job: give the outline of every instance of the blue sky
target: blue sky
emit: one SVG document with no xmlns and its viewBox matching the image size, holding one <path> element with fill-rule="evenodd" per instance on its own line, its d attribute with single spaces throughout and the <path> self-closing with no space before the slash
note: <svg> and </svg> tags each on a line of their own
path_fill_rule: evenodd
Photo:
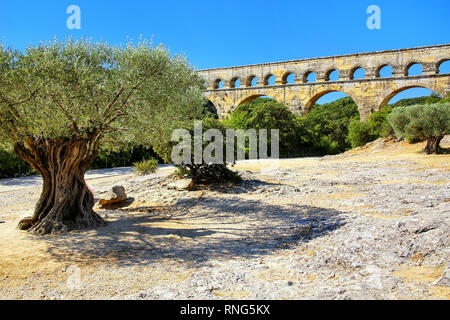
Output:
<svg viewBox="0 0 450 320">
<path fill-rule="evenodd" d="M 95 40 L 102 39 L 114 44 L 126 43 L 127 39 L 137 39 L 141 36 L 166 45 L 174 53 L 184 52 L 192 64 L 201 69 L 353 53 L 449 43 L 450 19 L 450 0 L 406 1 L 363 0 L 319 1 L 277 1 L 273 0 L 243 1 L 192 0 L 188 1 L 167 0 L 163 1 L 141 0 L 116 1 L 54 0 L 29 1 L 19 0 L 2 0 L 0 4 L 0 41 L 15 48 L 22 49 L 31 44 L 37 44 L 42 41 L 71 36 L 75 38 L 91 37 Z M 67 15 L 66 8 L 73 3 L 81 8 L 81 30 L 69 30 L 66 26 Z M 374 4 L 381 8 L 381 30 L 369 30 L 365 24 L 369 16 L 366 12 L 367 7 Z"/>
</svg>

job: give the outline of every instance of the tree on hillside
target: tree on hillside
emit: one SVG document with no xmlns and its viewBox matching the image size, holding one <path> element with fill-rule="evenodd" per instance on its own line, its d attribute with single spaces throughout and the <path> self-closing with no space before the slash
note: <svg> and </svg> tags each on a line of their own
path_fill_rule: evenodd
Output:
<svg viewBox="0 0 450 320">
<path fill-rule="evenodd" d="M 162 46 L 155 47 L 143 40 L 136 45 L 130 43 L 123 47 L 115 47 L 100 43 L 69 40 L 65 42 L 55 42 L 28 48 L 23 54 L 0 45 L 0 147 L 12 149 L 43 176 L 43 190 L 32 217 L 21 221 L 18 227 L 39 234 L 45 234 L 104 225 L 104 221 L 93 211 L 94 197 L 85 184 L 84 174 L 96 157 L 100 147 L 113 148 L 123 142 L 148 145 L 164 136 L 170 137 L 172 130 L 187 119 L 195 119 L 202 111 L 204 82 L 182 56 L 173 56 Z"/>
<path fill-rule="evenodd" d="M 354 119 L 359 120 L 359 114 L 357 106 L 351 97 L 345 97 L 335 101 L 321 105 L 313 107 L 310 113 L 299 119 L 299 125 L 305 129 L 306 133 L 303 139 L 305 145 L 311 146 L 310 153 L 315 155 L 336 154 L 345 151 L 351 147 L 347 139 L 348 133 L 348 129 L 350 122 Z"/>
<path fill-rule="evenodd" d="M 269 133 L 271 129 L 279 129 L 280 153 L 281 157 L 291 156 L 298 152 L 300 139 L 297 135 L 296 124 L 295 120 L 296 116 L 291 110 L 283 104 L 275 100 L 268 98 L 257 98 L 251 102 L 240 105 L 233 111 L 229 119 L 225 120 L 224 123 L 231 128 L 236 129 L 244 129 L 242 130 L 255 129 L 259 134 L 259 129 L 267 129 Z M 268 141 L 270 145 L 270 136 Z"/>
<path fill-rule="evenodd" d="M 410 140 L 426 140 L 427 142 L 424 150 L 426 154 L 439 153 L 441 152 L 440 143 L 444 136 L 450 133 L 450 102 L 442 102 L 434 104 L 416 105 L 405 107 L 396 107 L 387 118 L 397 137 L 404 137 Z"/>
</svg>

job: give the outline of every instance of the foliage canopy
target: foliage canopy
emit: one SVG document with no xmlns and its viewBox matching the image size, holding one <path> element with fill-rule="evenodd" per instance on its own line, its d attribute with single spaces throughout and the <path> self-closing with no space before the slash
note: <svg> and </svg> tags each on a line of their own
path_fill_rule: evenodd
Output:
<svg viewBox="0 0 450 320">
<path fill-rule="evenodd" d="M 183 56 L 173 56 L 162 46 L 152 47 L 152 44 L 144 40 L 135 45 L 128 43 L 124 48 L 111 46 L 101 42 L 95 43 L 85 40 L 68 40 L 64 42 L 57 41 L 27 48 L 24 53 L 0 46 L 0 133 L 2 146 L 10 149 L 16 143 L 21 143 L 29 137 L 38 136 L 44 140 L 67 139 L 97 135 L 103 138 L 105 145 L 112 148 L 117 147 L 119 142 L 147 145 L 187 118 L 193 118 L 202 112 L 201 106 L 205 103 L 202 94 L 204 86 L 203 81 Z"/>
<path fill-rule="evenodd" d="M 135 45 L 128 43 L 123 47 L 114 46 L 82 40 L 69 40 L 62 42 L 56 41 L 27 48 L 24 53 L 0 46 L 0 147 L 12 149 L 43 176 L 43 188 L 33 216 L 21 220 L 18 227 L 39 234 L 43 234 L 104 225 L 103 219 L 93 211 L 94 197 L 87 187 L 84 177 L 85 172 L 93 163 L 99 152 L 99 147 L 113 149 L 133 145 L 147 146 L 171 136 L 172 131 L 187 120 L 200 117 L 205 103 L 203 95 L 204 82 L 183 56 L 173 56 L 162 46 L 154 47 L 144 40 Z"/>
<path fill-rule="evenodd" d="M 410 140 L 427 140 L 427 144 L 424 151 L 428 154 L 441 152 L 439 144 L 445 135 L 450 133 L 450 102 L 440 102 L 435 104 L 415 105 L 395 108 L 387 118 L 397 137 L 404 137 Z"/>
</svg>

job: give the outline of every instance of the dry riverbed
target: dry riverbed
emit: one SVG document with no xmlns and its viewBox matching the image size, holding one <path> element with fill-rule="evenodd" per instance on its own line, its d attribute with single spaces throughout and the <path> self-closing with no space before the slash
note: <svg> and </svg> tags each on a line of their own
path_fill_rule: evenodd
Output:
<svg viewBox="0 0 450 320">
<path fill-rule="evenodd" d="M 369 146 L 340 155 L 321 158 L 280 160 L 276 169 L 273 162 L 245 162 L 235 165 L 245 180 L 241 185 L 216 187 L 191 191 L 177 191 L 168 188 L 170 169 L 144 177 L 129 175 L 92 180 L 98 199 L 114 185 L 124 185 L 131 205 L 114 210 L 97 210 L 109 224 L 103 228 L 39 237 L 15 230 L 18 220 L 31 212 L 40 192 L 38 186 L 0 193 L 0 235 L 0 299 L 300 299 L 450 299 L 449 227 L 450 223 L 450 155 L 423 156 L 419 151 L 424 145 L 380 140 Z"/>
</svg>

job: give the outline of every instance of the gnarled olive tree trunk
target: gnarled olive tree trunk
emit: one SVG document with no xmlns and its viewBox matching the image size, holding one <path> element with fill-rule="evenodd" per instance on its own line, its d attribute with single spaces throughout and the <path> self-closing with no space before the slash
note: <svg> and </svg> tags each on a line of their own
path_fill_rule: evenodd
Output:
<svg viewBox="0 0 450 320">
<path fill-rule="evenodd" d="M 101 217 L 93 211 L 94 197 L 87 187 L 84 177 L 85 173 L 97 155 L 98 151 L 98 136 L 92 135 L 87 138 L 80 138 L 49 140 L 38 138 L 27 139 L 23 144 L 17 144 L 15 148 L 17 154 L 33 166 L 41 175 L 43 179 L 43 187 L 41 195 L 32 217 L 23 219 L 19 222 L 18 229 L 27 230 L 36 234 L 43 234 L 63 232 L 83 228 L 102 226 L 106 224 Z"/>
<path fill-rule="evenodd" d="M 426 154 L 430 154 L 437 153 L 435 154 L 441 153 L 440 143 L 441 141 L 444 137 L 444 135 L 436 137 L 431 137 L 427 139 L 427 143 L 424 150 Z"/>
</svg>

